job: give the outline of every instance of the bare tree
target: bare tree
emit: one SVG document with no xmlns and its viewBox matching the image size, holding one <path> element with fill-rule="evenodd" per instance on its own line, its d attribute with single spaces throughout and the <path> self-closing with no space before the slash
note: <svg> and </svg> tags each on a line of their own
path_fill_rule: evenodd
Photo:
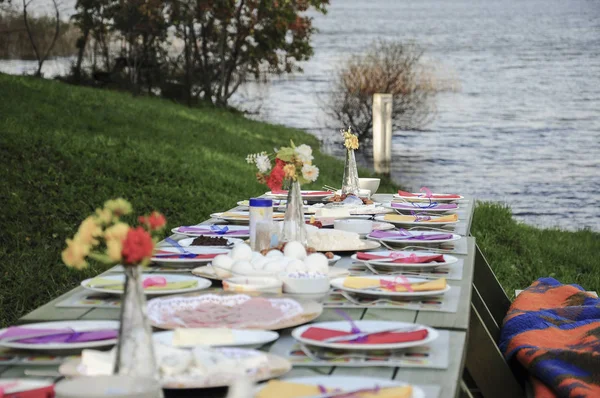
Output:
<svg viewBox="0 0 600 398">
<path fill-rule="evenodd" d="M 23 10 L 23 16 L 25 27 L 38 63 L 38 67 L 35 76 L 41 77 L 41 71 L 44 63 L 50 54 L 56 43 L 60 34 L 60 12 L 57 0 L 52 0 L 55 16 L 55 23 L 54 34 L 50 43 L 44 51 L 38 44 L 37 40 L 34 37 L 28 18 L 28 7 L 34 0 L 22 0 Z"/>
<path fill-rule="evenodd" d="M 337 126 L 351 126 L 363 141 L 372 137 L 372 126 L 373 116 L 372 111 L 373 95 L 377 93 L 393 94 L 393 128 L 397 130 L 420 129 L 431 121 L 435 112 L 434 97 L 438 89 L 432 84 L 431 71 L 422 61 L 423 50 L 417 45 L 412 43 L 406 44 L 382 41 L 376 41 L 365 54 L 351 57 L 337 71 L 327 98 L 323 101 L 328 115 L 334 119 Z"/>
</svg>

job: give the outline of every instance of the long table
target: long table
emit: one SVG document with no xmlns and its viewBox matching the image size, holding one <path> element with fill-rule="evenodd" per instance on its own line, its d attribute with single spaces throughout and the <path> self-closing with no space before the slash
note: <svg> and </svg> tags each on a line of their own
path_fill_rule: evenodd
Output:
<svg viewBox="0 0 600 398">
<path fill-rule="evenodd" d="M 474 206 L 472 198 L 460 201 L 459 217 L 460 221 L 455 227 L 455 232 L 463 236 L 457 245 L 465 248 L 464 254 L 451 254 L 464 260 L 462 280 L 448 280 L 449 285 L 460 288 L 458 309 L 456 313 L 397 309 L 351 309 L 345 310 L 354 320 L 391 320 L 418 323 L 449 331 L 449 364 L 447 369 L 397 368 L 372 367 L 358 368 L 340 367 L 342 366 L 310 368 L 295 367 L 286 377 L 326 375 L 367 376 L 406 381 L 419 386 L 425 391 L 428 398 L 445 398 L 458 396 L 465 362 L 470 316 L 472 287 L 476 249 L 475 239 L 469 236 Z M 25 323 L 64 320 L 119 320 L 119 308 L 72 308 L 56 307 L 57 304 L 84 290 L 81 286 L 70 291 L 31 312 L 20 319 L 18 323 Z M 46 371 L 50 376 L 57 370 L 58 365 L 39 365 L 30 363 L 26 364 L 0 366 L 0 378 L 22 377 L 32 375 L 43 375 Z M 325 309 L 317 321 L 340 320 L 339 316 L 330 309 Z M 343 256 L 335 266 L 346 267 L 353 263 L 349 256 Z M 375 195 L 374 200 L 383 202 L 391 200 L 391 195 Z M 171 396 L 195 396 L 193 392 L 182 392 L 168 395 Z M 216 219 L 208 219 L 202 224 L 219 223 Z M 180 235 L 174 235 L 170 238 L 177 240 L 184 237 Z M 290 334 L 289 330 L 279 331 L 283 335 Z"/>
</svg>

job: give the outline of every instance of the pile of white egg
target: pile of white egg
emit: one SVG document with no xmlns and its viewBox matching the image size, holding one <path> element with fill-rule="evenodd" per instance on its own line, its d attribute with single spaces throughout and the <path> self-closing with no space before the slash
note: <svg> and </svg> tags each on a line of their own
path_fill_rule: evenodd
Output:
<svg viewBox="0 0 600 398">
<path fill-rule="evenodd" d="M 271 275 L 276 276 L 282 273 L 301 272 L 312 272 L 326 274 L 328 273 L 328 260 L 326 256 L 320 253 L 315 253 L 308 255 L 305 248 L 300 242 L 293 241 L 286 244 L 283 252 L 276 250 L 271 250 L 264 256 L 260 253 L 251 251 L 251 247 L 244 243 L 237 244 L 228 254 L 216 256 L 212 262 L 212 266 L 222 271 L 228 271 L 235 275 L 242 275 L 246 276 L 259 275 Z"/>
</svg>

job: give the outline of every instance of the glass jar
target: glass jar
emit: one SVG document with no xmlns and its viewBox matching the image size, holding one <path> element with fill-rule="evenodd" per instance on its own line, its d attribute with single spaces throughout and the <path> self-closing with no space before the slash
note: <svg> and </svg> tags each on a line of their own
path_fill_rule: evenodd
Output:
<svg viewBox="0 0 600 398">
<path fill-rule="evenodd" d="M 271 242 L 271 234 L 273 215 L 273 202 L 271 199 L 255 198 L 251 198 L 249 206 L 249 217 L 250 245 L 251 249 L 258 252 L 270 248 Z"/>
</svg>

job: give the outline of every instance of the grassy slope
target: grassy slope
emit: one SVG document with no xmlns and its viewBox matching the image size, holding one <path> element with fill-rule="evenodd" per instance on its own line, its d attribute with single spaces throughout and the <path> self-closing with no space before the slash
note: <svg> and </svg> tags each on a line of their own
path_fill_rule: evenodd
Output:
<svg viewBox="0 0 600 398">
<path fill-rule="evenodd" d="M 3 206 L 0 212 L 0 326 L 12 322 L 34 308 L 74 286 L 85 276 L 97 274 L 98 268 L 79 273 L 61 265 L 60 254 L 66 237 L 71 236 L 80 221 L 108 198 L 122 196 L 131 200 L 139 213 L 159 209 L 167 215 L 170 227 L 205 220 L 210 213 L 233 207 L 236 201 L 263 193 L 266 189 L 254 180 L 252 167 L 243 161 L 247 153 L 266 150 L 286 144 L 290 140 L 318 147 L 316 138 L 297 130 L 251 121 L 228 112 L 211 109 L 190 109 L 161 100 L 144 98 L 134 99 L 125 94 L 68 86 L 61 83 L 0 75 L 0 202 Z M 598 234 L 539 230 L 514 223 L 508 209 L 492 205 L 478 206 L 474 227 L 478 241 L 507 290 L 524 287 L 537 277 L 551 274 L 566 282 L 579 282 L 587 288 L 600 290 L 600 278 L 591 272 L 600 248 Z M 339 185 L 343 168 L 339 160 L 317 153 L 315 162 L 321 170 L 318 187 L 323 184 Z M 381 187 L 382 192 L 391 192 L 394 187 L 386 180 Z"/>
</svg>

